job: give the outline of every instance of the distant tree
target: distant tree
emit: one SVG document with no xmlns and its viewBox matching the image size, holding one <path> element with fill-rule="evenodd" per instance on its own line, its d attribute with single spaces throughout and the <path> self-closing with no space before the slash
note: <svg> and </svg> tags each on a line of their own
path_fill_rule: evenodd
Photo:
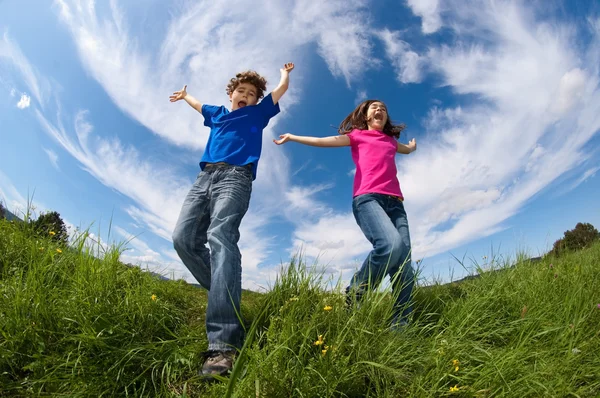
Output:
<svg viewBox="0 0 600 398">
<path fill-rule="evenodd" d="M 5 208 L 4 207 L 0 201 L 0 219 L 4 219 L 6 216 Z"/>
<path fill-rule="evenodd" d="M 558 240 L 554 243 L 553 248 L 550 253 L 558 256 L 568 251 L 577 251 L 588 247 L 596 241 L 600 240 L 600 234 L 596 228 L 590 223 L 578 223 L 574 229 L 564 232 L 564 237 Z"/>
<path fill-rule="evenodd" d="M 68 235 L 66 226 L 59 213 L 55 211 L 46 213 L 42 213 L 36 220 L 32 222 L 34 231 L 38 234 L 43 236 L 47 236 L 59 243 L 66 245 L 68 241 Z"/>
</svg>

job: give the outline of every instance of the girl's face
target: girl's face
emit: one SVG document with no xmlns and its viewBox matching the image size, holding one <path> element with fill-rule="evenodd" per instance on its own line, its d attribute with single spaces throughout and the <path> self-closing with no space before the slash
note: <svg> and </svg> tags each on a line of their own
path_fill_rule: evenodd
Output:
<svg viewBox="0 0 600 398">
<path fill-rule="evenodd" d="M 376 101 L 370 104 L 367 110 L 367 123 L 369 130 L 374 130 L 383 131 L 385 125 L 388 119 L 387 110 L 386 106 L 381 102 Z"/>
</svg>

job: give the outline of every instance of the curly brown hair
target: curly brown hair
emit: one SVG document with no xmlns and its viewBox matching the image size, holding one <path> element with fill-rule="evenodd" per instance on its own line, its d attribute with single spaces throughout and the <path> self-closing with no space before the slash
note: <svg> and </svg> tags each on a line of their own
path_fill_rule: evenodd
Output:
<svg viewBox="0 0 600 398">
<path fill-rule="evenodd" d="M 385 105 L 382 101 L 371 99 L 364 101 L 355 108 L 340 124 L 338 128 L 338 134 L 349 134 L 353 129 L 368 130 L 367 112 L 370 105 L 375 102 L 379 102 Z M 406 127 L 404 123 L 398 124 L 392 124 L 390 116 L 388 112 L 388 117 L 384 126 L 383 132 L 387 135 L 398 139 L 401 133 Z"/>
<path fill-rule="evenodd" d="M 264 96 L 264 92 L 266 91 L 266 86 L 267 82 L 265 78 L 260 75 L 257 72 L 250 70 L 236 74 L 235 78 L 231 78 L 229 83 L 226 89 L 227 95 L 231 95 L 238 86 L 243 83 L 248 83 L 252 85 L 256 88 L 257 92 L 257 98 L 260 99 Z"/>
</svg>

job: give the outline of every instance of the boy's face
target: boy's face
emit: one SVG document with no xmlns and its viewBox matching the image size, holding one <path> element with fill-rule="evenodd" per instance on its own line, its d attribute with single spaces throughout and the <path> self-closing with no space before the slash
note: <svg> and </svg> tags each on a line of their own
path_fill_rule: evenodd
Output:
<svg viewBox="0 0 600 398">
<path fill-rule="evenodd" d="M 230 95 L 230 100 L 232 103 L 232 111 L 247 106 L 252 105 L 256 105 L 258 101 L 257 94 L 257 90 L 255 86 L 249 83 L 240 83 Z"/>
<path fill-rule="evenodd" d="M 378 130 L 382 131 L 388 119 L 386 106 L 380 102 L 373 102 L 367 110 L 367 123 L 370 130 Z"/>
</svg>

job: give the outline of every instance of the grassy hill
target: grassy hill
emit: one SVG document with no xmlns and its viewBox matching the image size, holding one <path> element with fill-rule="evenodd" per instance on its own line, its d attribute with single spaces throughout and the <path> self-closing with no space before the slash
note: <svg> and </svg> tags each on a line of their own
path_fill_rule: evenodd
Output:
<svg viewBox="0 0 600 398">
<path fill-rule="evenodd" d="M 600 389 L 600 244 L 559 258 L 545 258 L 533 263 L 501 264 L 505 269 L 453 284 L 416 289 L 414 322 L 400 333 L 388 330 L 386 320 L 391 312 L 390 296 L 384 292 L 373 293 L 360 307 L 350 311 L 344 307 L 344 295 L 322 290 L 322 275 L 304 268 L 299 261 L 292 264 L 267 294 L 244 292 L 241 311 L 248 328 L 246 347 L 239 356 L 232 377 L 222 383 L 203 384 L 197 375 L 206 345 L 204 330 L 205 292 L 183 282 L 166 281 L 120 263 L 118 247 L 98 258 L 90 254 L 82 239 L 72 248 L 59 247 L 49 239 L 32 237 L 27 224 L 0 221 L 0 396 L 98 396 L 283 397 L 444 397 L 599 397 Z"/>
</svg>

